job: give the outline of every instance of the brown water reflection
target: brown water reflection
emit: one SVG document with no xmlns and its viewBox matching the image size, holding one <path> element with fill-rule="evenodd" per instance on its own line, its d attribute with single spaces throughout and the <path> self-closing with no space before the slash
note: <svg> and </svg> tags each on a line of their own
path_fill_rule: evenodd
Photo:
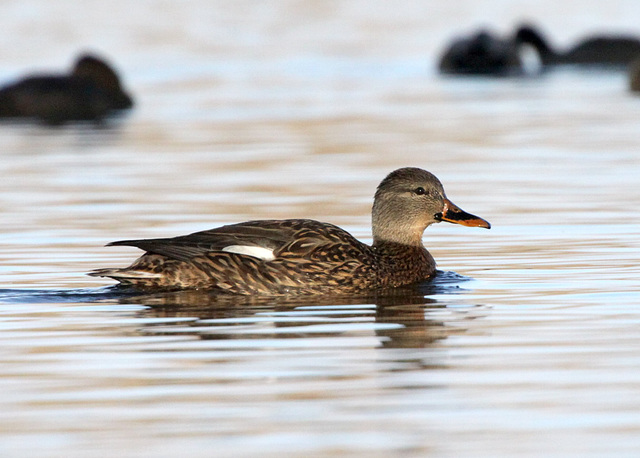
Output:
<svg viewBox="0 0 640 458">
<path fill-rule="evenodd" d="M 438 278 L 432 282 L 416 287 L 388 291 L 383 294 L 369 294 L 354 296 L 320 296 L 287 298 L 243 297 L 219 295 L 204 291 L 183 291 L 119 298 L 120 303 L 144 305 L 149 308 L 139 314 L 144 318 L 181 319 L 173 325 L 168 325 L 166 319 L 161 326 L 154 324 L 145 327 L 141 332 L 156 335 L 194 335 L 204 339 L 276 339 L 324 337 L 375 334 L 383 348 L 417 348 L 424 347 L 461 330 L 450 328 L 442 321 L 428 318 L 428 312 L 447 307 L 429 296 L 460 292 L 458 283 L 465 279 L 451 272 L 440 272 Z"/>
</svg>

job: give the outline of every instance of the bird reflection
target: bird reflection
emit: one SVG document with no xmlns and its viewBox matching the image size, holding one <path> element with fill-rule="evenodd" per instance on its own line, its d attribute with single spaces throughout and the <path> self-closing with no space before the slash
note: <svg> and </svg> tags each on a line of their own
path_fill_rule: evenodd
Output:
<svg viewBox="0 0 640 458">
<path fill-rule="evenodd" d="M 417 348 L 430 346 L 454 333 L 464 332 L 464 327 L 452 327 L 439 320 L 429 318 L 429 311 L 446 309 L 446 305 L 430 297 L 436 294 L 454 294 L 461 291 L 459 284 L 465 278 L 451 272 L 440 272 L 435 280 L 415 287 L 399 288 L 381 293 L 373 293 L 356 296 L 270 297 L 220 295 L 205 291 L 192 290 L 143 295 L 129 295 L 124 291 L 113 289 L 122 296 L 118 299 L 121 303 L 145 305 L 149 308 L 139 312 L 140 318 L 167 318 L 158 325 L 155 320 L 141 329 L 142 333 L 170 335 L 174 334 L 192 334 L 204 339 L 268 339 L 367 336 L 376 336 L 382 348 Z M 172 324 L 171 318 L 179 319 Z"/>
</svg>

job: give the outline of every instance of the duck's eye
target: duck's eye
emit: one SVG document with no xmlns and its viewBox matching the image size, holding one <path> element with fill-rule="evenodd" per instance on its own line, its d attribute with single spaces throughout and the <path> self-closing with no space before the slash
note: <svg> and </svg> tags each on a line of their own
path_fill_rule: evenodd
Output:
<svg viewBox="0 0 640 458">
<path fill-rule="evenodd" d="M 425 189 L 423 187 L 419 187 L 415 189 L 414 192 L 417 195 L 425 195 L 427 193 Z"/>
</svg>

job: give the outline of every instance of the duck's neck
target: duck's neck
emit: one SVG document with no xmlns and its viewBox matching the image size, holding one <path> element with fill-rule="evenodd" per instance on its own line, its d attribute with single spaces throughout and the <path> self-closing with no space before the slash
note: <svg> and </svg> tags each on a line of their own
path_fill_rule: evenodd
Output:
<svg viewBox="0 0 640 458">
<path fill-rule="evenodd" d="M 393 246 L 401 246 L 413 248 L 424 248 L 421 237 L 403 237 L 396 234 L 382 234 L 374 232 L 373 241 L 372 246 L 376 247 Z"/>
<path fill-rule="evenodd" d="M 372 246 L 378 255 L 384 256 L 386 257 L 403 256 L 409 253 L 419 253 L 427 250 L 422 243 L 416 244 L 408 244 L 396 242 L 392 242 L 387 240 L 374 240 Z"/>
<path fill-rule="evenodd" d="M 519 45 L 530 45 L 534 47 L 538 53 L 543 64 L 548 64 L 555 63 L 559 58 L 558 54 L 552 49 L 544 38 L 535 29 L 528 27 L 523 27 L 516 33 L 516 43 Z"/>
<path fill-rule="evenodd" d="M 381 246 L 385 244 L 392 244 L 423 248 L 422 237 L 425 227 L 410 221 L 399 221 L 395 218 L 391 217 L 385 217 L 386 215 L 374 212 L 372 222 L 373 246 Z"/>
</svg>

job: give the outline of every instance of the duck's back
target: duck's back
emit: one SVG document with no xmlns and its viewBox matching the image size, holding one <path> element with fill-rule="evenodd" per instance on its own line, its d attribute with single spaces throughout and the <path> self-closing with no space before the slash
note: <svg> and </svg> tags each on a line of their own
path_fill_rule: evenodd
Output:
<svg viewBox="0 0 640 458">
<path fill-rule="evenodd" d="M 294 219 L 290 220 L 261 220 L 229 225 L 174 238 L 119 241 L 110 245 L 135 246 L 147 252 L 126 269 L 101 269 L 93 275 L 112 277 L 123 283 L 143 287 L 211 288 L 239 294 L 280 294 L 354 291 L 375 286 L 377 264 L 374 250 L 337 226 L 312 220 Z"/>
<path fill-rule="evenodd" d="M 62 76 L 34 76 L 22 80 L 0 90 L 0 116 L 7 117 L 14 117 L 37 118 L 49 123 L 57 123 L 72 120 L 96 120 L 102 118 L 109 109 L 109 103 L 104 93 L 93 85 L 79 78 Z"/>
<path fill-rule="evenodd" d="M 564 59 L 566 63 L 579 64 L 625 65 L 630 63 L 640 56 L 640 40 L 629 37 L 604 36 L 588 39 L 576 46 L 565 54 Z"/>
</svg>

